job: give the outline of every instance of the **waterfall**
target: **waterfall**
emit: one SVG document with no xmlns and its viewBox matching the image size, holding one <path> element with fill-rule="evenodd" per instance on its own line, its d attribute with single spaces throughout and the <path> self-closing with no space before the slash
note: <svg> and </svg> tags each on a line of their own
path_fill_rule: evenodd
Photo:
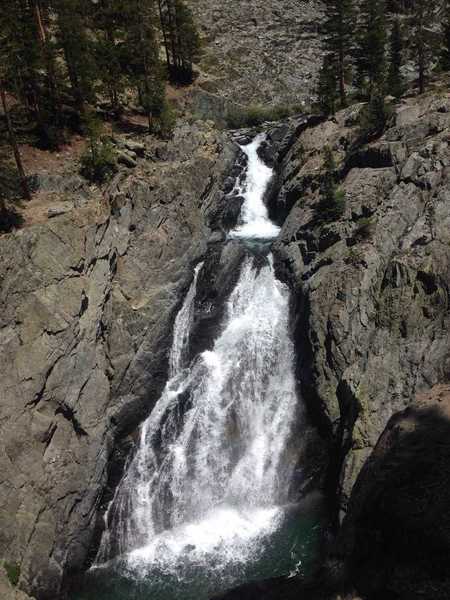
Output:
<svg viewBox="0 0 450 600">
<path fill-rule="evenodd" d="M 258 149 L 265 138 L 264 134 L 260 134 L 250 144 L 240 147 L 248 157 L 248 166 L 246 178 L 243 187 L 238 186 L 238 192 L 244 196 L 244 202 L 241 217 L 241 224 L 232 232 L 230 237 L 246 239 L 271 239 L 276 237 L 279 232 L 279 228 L 269 220 L 267 208 L 264 203 L 264 195 L 273 176 L 273 170 L 263 163 L 258 154 Z"/>
<path fill-rule="evenodd" d="M 290 443 L 298 409 L 294 371 L 294 349 L 289 330 L 289 289 L 275 277 L 272 256 L 265 251 L 257 259 L 251 254 L 243 261 L 237 283 L 226 304 L 220 331 L 211 349 L 203 352 L 187 364 L 186 352 L 193 317 L 197 280 L 202 265 L 196 268 L 193 281 L 175 323 L 170 362 L 170 378 L 160 399 L 141 429 L 139 445 L 106 515 L 106 527 L 97 559 L 97 566 L 121 554 L 127 566 L 139 575 L 155 570 L 180 577 L 180 565 L 183 561 L 220 570 L 255 558 L 261 550 L 262 541 L 279 527 L 297 457 L 290 454 Z M 263 138 L 259 137 L 243 148 L 249 159 L 246 178 L 242 192 L 245 199 L 240 224 L 229 236 L 245 240 L 254 239 L 270 241 L 279 231 L 270 221 L 262 198 L 273 172 L 259 160 L 257 149 Z"/>
</svg>

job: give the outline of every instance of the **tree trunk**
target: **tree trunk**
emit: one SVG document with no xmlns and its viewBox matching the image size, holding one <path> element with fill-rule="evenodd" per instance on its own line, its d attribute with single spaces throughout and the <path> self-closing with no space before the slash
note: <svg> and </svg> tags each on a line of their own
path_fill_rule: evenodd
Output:
<svg viewBox="0 0 450 600">
<path fill-rule="evenodd" d="M 167 37 L 166 25 L 164 21 L 163 13 L 162 8 L 162 0 L 158 0 L 157 5 L 158 3 L 158 8 L 161 26 L 161 30 L 162 32 L 165 51 L 167 64 L 168 69 L 170 69 L 170 62 L 169 43 Z"/>
<path fill-rule="evenodd" d="M 341 107 L 344 107 L 346 104 L 345 80 L 344 54 L 342 47 L 339 51 L 339 88 Z"/>
<path fill-rule="evenodd" d="M 58 97 L 54 62 L 48 44 L 48 36 L 42 17 L 42 13 L 39 0 L 35 0 L 33 1 L 35 19 L 38 31 L 42 54 L 47 68 L 47 74 L 50 93 L 55 106 L 58 110 L 61 114 L 61 105 Z"/>
<path fill-rule="evenodd" d="M 10 142 L 13 150 L 15 160 L 21 183 L 21 185 L 24 195 L 27 200 L 31 200 L 31 196 L 25 173 L 23 166 L 14 131 L 7 106 L 6 97 L 5 91 L 3 87 L 0 91 L 1 99 L 3 108 L 5 115 Z"/>
</svg>

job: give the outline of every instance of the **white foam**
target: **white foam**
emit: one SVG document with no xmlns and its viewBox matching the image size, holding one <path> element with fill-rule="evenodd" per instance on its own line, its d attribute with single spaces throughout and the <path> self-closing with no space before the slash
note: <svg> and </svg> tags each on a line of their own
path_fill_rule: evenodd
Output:
<svg viewBox="0 0 450 600">
<path fill-rule="evenodd" d="M 263 240 L 273 239 L 279 234 L 280 228 L 270 221 L 268 214 L 267 208 L 264 202 L 264 195 L 273 176 L 273 170 L 263 163 L 258 154 L 258 149 L 265 139 L 263 135 L 259 135 L 249 144 L 241 147 L 247 156 L 248 160 L 247 173 L 243 188 L 240 191 L 244 197 L 244 201 L 241 214 L 241 223 L 237 228 L 230 232 L 230 237 L 233 238 Z"/>
<path fill-rule="evenodd" d="M 232 564 L 244 564 L 262 552 L 264 538 L 268 537 L 278 528 L 282 513 L 278 508 L 261 508 L 250 511 L 241 511 L 232 507 L 218 507 L 206 515 L 203 519 L 168 530 L 159 535 L 149 544 L 130 553 L 127 559 L 130 568 L 140 570 L 147 565 L 175 574 L 180 560 L 187 558 L 191 563 L 215 565 L 219 568 Z"/>
</svg>

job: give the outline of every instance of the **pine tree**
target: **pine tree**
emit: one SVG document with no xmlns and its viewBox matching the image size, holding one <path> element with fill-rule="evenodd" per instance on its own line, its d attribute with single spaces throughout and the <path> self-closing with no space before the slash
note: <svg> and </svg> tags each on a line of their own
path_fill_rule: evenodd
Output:
<svg viewBox="0 0 450 600">
<path fill-rule="evenodd" d="M 162 31 L 167 63 L 170 76 L 175 81 L 181 83 L 188 83 L 192 82 L 193 76 L 193 63 L 198 57 L 200 53 L 200 39 L 193 19 L 192 12 L 182 0 L 157 0 L 160 22 Z"/>
<path fill-rule="evenodd" d="M 24 197 L 29 200 L 32 198 L 23 166 L 21 157 L 17 143 L 7 104 L 5 90 L 0 81 L 1 88 L 0 90 L 1 102 L 7 125 L 8 134 L 14 157 Z"/>
<path fill-rule="evenodd" d="M 424 93 L 426 85 L 426 81 L 433 53 L 433 40 L 430 30 L 430 26 L 433 21 L 436 4 L 436 0 L 414 0 L 413 4 L 411 20 L 412 29 L 413 51 L 414 56 L 417 67 L 419 79 L 419 93 Z"/>
<path fill-rule="evenodd" d="M 0 57 L 3 70 L 3 84 L 6 89 L 14 93 L 19 100 L 31 111 L 36 121 L 39 121 L 42 109 L 43 101 L 39 79 L 42 68 L 40 51 L 37 39 L 36 24 L 28 3 L 24 0 L 11 0 L 0 10 Z"/>
<path fill-rule="evenodd" d="M 96 67 L 101 85 L 100 91 L 109 97 L 113 110 L 117 112 L 120 110 L 120 95 L 126 87 L 126 65 L 127 59 L 123 51 L 125 35 L 123 15 L 126 9 L 123 0 L 99 0 L 93 7 L 91 17 L 91 26 L 94 32 L 94 51 Z"/>
<path fill-rule="evenodd" d="M 320 71 L 317 91 L 318 101 L 318 106 L 323 113 L 327 115 L 334 114 L 336 109 L 337 93 L 337 83 L 335 65 L 333 57 L 328 54 L 325 54 L 323 59 L 322 66 Z"/>
<path fill-rule="evenodd" d="M 159 46 L 156 35 L 156 24 L 157 20 L 153 0 L 128 0 L 126 16 L 127 22 L 126 35 L 124 52 L 127 59 L 130 79 L 138 90 L 140 101 L 146 113 L 150 131 L 153 125 L 153 119 L 160 117 L 165 105 L 165 86 L 163 69 L 159 57 Z"/>
<path fill-rule="evenodd" d="M 320 200 L 317 206 L 317 220 L 322 224 L 335 221 L 342 217 L 345 211 L 346 203 L 345 192 L 338 188 L 336 181 L 336 166 L 332 150 L 327 145 L 324 149 L 324 166 L 321 179 L 320 196 Z"/>
<path fill-rule="evenodd" d="M 448 2 L 444 9 L 443 30 L 443 45 L 441 50 L 440 63 L 442 69 L 446 71 L 450 71 L 450 5 Z"/>
<path fill-rule="evenodd" d="M 356 72 L 355 83 L 364 96 L 370 96 L 374 86 L 382 86 L 384 82 L 386 62 L 385 55 L 386 35 L 385 4 L 384 0 L 363 0 L 361 7 L 360 18 L 360 22 L 356 38 L 355 58 Z"/>
<path fill-rule="evenodd" d="M 95 67 L 93 45 L 87 31 L 87 19 L 88 7 L 87 0 L 53 0 L 53 5 L 57 15 L 58 35 L 59 44 L 64 56 L 68 74 L 75 102 L 78 109 L 82 114 L 85 104 L 94 101 L 94 84 L 97 73 Z"/>
<path fill-rule="evenodd" d="M 393 97 L 400 98 L 404 91 L 404 84 L 401 73 L 402 57 L 403 43 L 399 20 L 396 18 L 393 22 L 390 38 L 389 49 L 389 65 L 387 83 L 387 90 Z"/>
<path fill-rule="evenodd" d="M 354 19 L 353 4 L 353 0 L 328 0 L 326 4 L 326 19 L 324 28 L 325 38 L 325 47 L 327 52 L 332 59 L 334 63 L 337 74 L 337 78 L 339 89 L 340 102 L 343 107 L 346 101 L 345 82 L 345 77 L 346 63 L 351 53 L 353 41 Z"/>
</svg>

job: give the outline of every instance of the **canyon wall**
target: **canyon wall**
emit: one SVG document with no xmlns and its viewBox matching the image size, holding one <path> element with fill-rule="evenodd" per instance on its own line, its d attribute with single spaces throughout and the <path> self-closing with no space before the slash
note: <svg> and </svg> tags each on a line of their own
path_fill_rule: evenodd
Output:
<svg viewBox="0 0 450 600">
<path fill-rule="evenodd" d="M 0 305 L 1 386 L 0 397 L 0 556 L 18 572 L 18 587 L 42 600 L 58 598 L 66 575 L 83 566 L 92 540 L 98 511 L 109 475 L 108 466 L 118 442 L 134 430 L 151 408 L 165 382 L 173 318 L 192 276 L 192 266 L 205 252 L 212 232 L 207 223 L 217 211 L 221 183 L 234 160 L 234 150 L 221 134 L 202 123 L 193 126 L 181 125 L 170 142 L 149 142 L 145 156 L 133 172 L 120 171 L 100 203 L 93 203 L 0 238 Z"/>
</svg>

